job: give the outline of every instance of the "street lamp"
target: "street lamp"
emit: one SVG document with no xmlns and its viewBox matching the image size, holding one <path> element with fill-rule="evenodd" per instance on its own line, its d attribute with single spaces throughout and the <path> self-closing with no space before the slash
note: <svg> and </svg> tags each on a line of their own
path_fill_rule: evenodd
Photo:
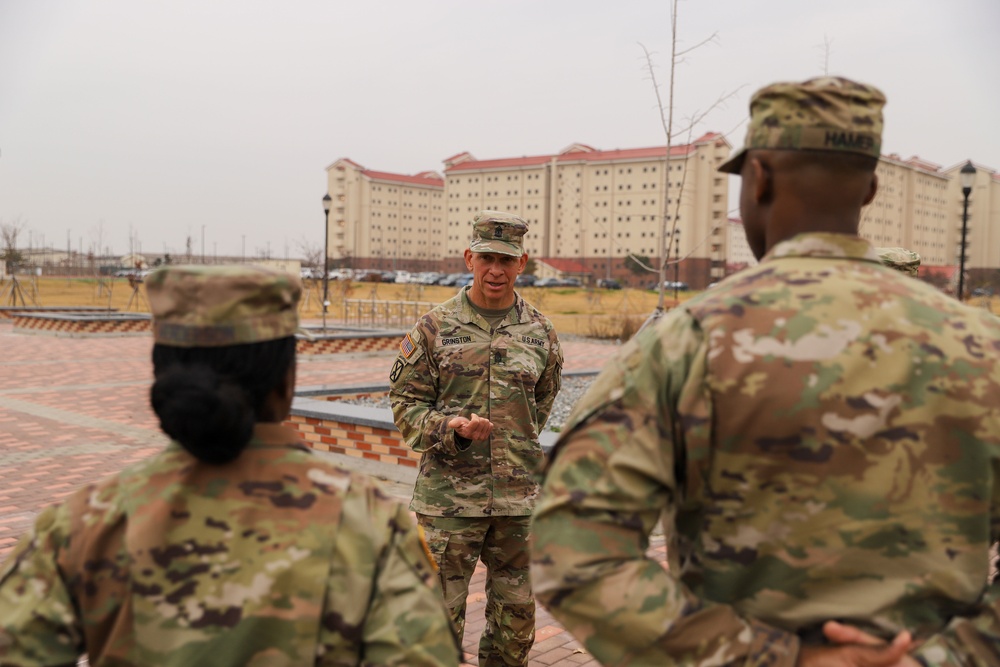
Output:
<svg viewBox="0 0 1000 667">
<path fill-rule="evenodd" d="M 327 311 L 329 303 L 328 298 L 328 282 L 329 278 L 328 261 L 328 244 L 329 222 L 329 212 L 333 201 L 327 192 L 322 200 L 325 217 L 324 235 L 323 258 L 323 329 L 325 334 L 326 328 L 326 323 Z"/>
<path fill-rule="evenodd" d="M 674 279 L 674 300 L 676 306 L 678 299 L 679 275 L 679 240 L 681 229 L 675 229 L 673 233 L 674 239 Z"/>
<path fill-rule="evenodd" d="M 968 208 L 969 200 L 976 174 L 976 170 L 970 159 L 960 170 L 960 180 L 962 191 L 964 197 L 961 236 L 958 291 L 958 295 L 959 302 L 963 300 L 965 266 L 966 256 L 966 243 L 968 220 Z"/>
</svg>

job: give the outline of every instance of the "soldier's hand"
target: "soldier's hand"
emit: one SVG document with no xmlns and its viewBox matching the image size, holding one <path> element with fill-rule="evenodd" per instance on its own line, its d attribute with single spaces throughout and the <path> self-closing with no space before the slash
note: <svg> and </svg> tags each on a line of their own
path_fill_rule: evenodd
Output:
<svg viewBox="0 0 1000 667">
<path fill-rule="evenodd" d="M 915 646 L 910 633 L 905 631 L 900 633 L 888 644 L 882 640 L 853 627 L 832 622 L 828 622 L 824 627 L 824 633 L 829 640 L 843 645 L 831 647 L 817 647 L 803 646 L 800 650 L 797 662 L 798 667 L 912 667 L 919 664 L 906 653 Z"/>
<path fill-rule="evenodd" d="M 454 429 L 458 435 L 469 440 L 484 440 L 490 436 L 493 426 L 492 422 L 473 413 L 470 420 L 464 417 L 454 417 L 448 423 L 449 428 Z"/>
<path fill-rule="evenodd" d="M 828 621 L 823 628 L 824 635 L 833 644 L 857 644 L 871 646 L 888 646 L 885 641 L 854 626 L 833 621 Z M 901 660 L 899 664 L 909 667 L 918 667 L 919 663 L 907 654 Z M 911 639 L 910 650 L 917 647 L 919 643 Z M 895 638 L 899 640 L 899 635 Z"/>
</svg>

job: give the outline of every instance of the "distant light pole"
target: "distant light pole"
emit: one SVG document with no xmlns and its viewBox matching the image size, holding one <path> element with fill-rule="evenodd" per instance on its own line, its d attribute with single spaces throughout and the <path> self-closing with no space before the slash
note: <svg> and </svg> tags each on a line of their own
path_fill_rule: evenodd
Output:
<svg viewBox="0 0 1000 667">
<path fill-rule="evenodd" d="M 965 263 L 966 259 L 966 243 L 968 220 L 968 210 L 969 200 L 976 174 L 976 170 L 970 159 L 960 170 L 960 181 L 964 198 L 961 235 L 958 294 L 957 294 L 959 301 L 963 301 Z"/>
<path fill-rule="evenodd" d="M 326 319 L 329 302 L 328 297 L 328 284 L 329 278 L 328 257 L 329 212 L 333 201 L 327 192 L 322 200 L 325 217 L 323 255 L 323 325 L 324 333 L 326 330 Z"/>
<path fill-rule="evenodd" d="M 204 238 L 205 228 L 205 224 L 201 224 L 201 262 L 203 266 L 205 263 L 205 242 Z"/>
<path fill-rule="evenodd" d="M 674 238 L 674 293 L 674 300 L 676 306 L 678 299 L 679 273 L 679 239 L 681 230 L 679 228 L 674 230 L 673 234 Z"/>
</svg>

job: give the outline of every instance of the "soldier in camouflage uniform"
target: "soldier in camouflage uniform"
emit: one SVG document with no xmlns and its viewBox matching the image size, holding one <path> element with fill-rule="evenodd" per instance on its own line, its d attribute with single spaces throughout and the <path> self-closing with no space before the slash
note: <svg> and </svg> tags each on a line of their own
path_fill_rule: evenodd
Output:
<svg viewBox="0 0 1000 667">
<path fill-rule="evenodd" d="M 741 209 L 749 244 L 761 262 L 675 309 L 626 345 L 575 407 L 548 468 L 532 529 L 532 572 L 537 598 L 605 665 L 983 665 L 1000 663 L 1000 586 L 987 584 L 989 546 L 1000 534 L 1000 321 L 884 266 L 870 244 L 856 235 L 861 210 L 875 195 L 884 97 L 872 87 L 836 77 L 766 87 L 753 96 L 747 146 L 720 170 L 742 175 Z M 669 567 L 647 557 L 648 536 L 663 514 Z"/>
<path fill-rule="evenodd" d="M 530 586 L 527 536 L 529 518 L 539 489 L 535 477 L 543 457 L 538 439 L 561 384 L 562 353 L 553 325 L 514 291 L 514 281 L 528 261 L 522 242 L 528 226 L 519 216 L 485 210 L 475 217 L 473 239 L 464 256 L 468 269 L 474 273 L 473 284 L 419 319 L 413 330 L 405 337 L 390 375 L 392 407 L 396 424 L 409 445 L 422 456 L 412 503 L 438 565 L 446 601 L 460 636 L 463 632 L 469 582 L 480 557 L 487 568 L 486 626 L 480 640 L 479 665 L 526 665 L 534 637 L 535 608 Z"/>
<path fill-rule="evenodd" d="M 295 380 L 296 305 L 301 289 L 297 278 L 261 269 L 238 267 L 173 267 L 156 272 L 146 281 L 153 318 L 155 382 L 151 398 L 164 429 L 174 440 L 164 451 L 110 478 L 84 486 L 61 505 L 46 509 L 0 570 L 0 665 L 72 665 L 86 651 L 91 665 L 239 665 L 458 665 L 460 654 L 436 578 L 411 515 L 370 480 L 336 467 L 307 448 L 281 422 L 288 415 Z"/>
</svg>

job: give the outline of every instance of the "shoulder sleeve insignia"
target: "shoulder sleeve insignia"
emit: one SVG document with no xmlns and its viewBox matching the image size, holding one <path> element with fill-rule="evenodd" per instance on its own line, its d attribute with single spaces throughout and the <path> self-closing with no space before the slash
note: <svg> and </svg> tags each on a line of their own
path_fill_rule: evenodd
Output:
<svg viewBox="0 0 1000 667">
<path fill-rule="evenodd" d="M 405 358 L 409 358 L 413 354 L 416 349 L 416 347 L 411 338 L 409 334 L 406 334 L 404 338 L 400 344 L 400 350 L 402 354 Z"/>
</svg>

